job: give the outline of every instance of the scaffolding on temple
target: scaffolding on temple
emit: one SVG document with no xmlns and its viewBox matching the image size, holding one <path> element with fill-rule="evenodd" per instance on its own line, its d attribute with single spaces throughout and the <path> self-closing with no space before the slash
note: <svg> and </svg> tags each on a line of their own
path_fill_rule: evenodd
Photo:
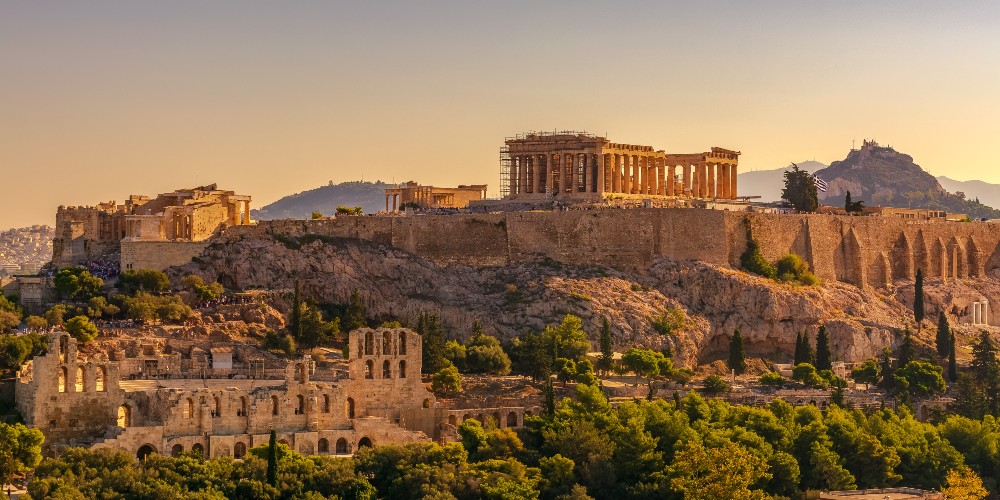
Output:
<svg viewBox="0 0 1000 500">
<path fill-rule="evenodd" d="M 508 146 L 505 144 L 500 150 L 500 180 L 499 184 L 500 188 L 500 197 L 503 198 L 507 197 L 510 193 L 510 187 L 509 183 L 510 181 L 511 161 Z"/>
</svg>

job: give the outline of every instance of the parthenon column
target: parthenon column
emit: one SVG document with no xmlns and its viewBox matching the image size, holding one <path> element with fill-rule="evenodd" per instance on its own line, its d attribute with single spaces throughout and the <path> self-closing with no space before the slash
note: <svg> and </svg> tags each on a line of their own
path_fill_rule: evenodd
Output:
<svg viewBox="0 0 1000 500">
<path fill-rule="evenodd" d="M 701 175 L 700 176 L 700 184 L 699 188 L 701 197 L 704 198 L 708 196 L 708 163 L 702 162 L 700 166 Z"/>
<path fill-rule="evenodd" d="M 614 193 L 621 193 L 621 157 L 617 154 L 610 154 L 612 163 L 611 168 L 612 175 L 611 180 L 611 191 Z"/>
<path fill-rule="evenodd" d="M 737 185 L 737 164 L 732 164 L 730 170 L 730 197 L 735 198 L 738 196 Z"/>
<path fill-rule="evenodd" d="M 519 173 L 520 177 L 519 188 L 519 193 L 524 194 L 528 193 L 529 180 L 528 173 L 528 169 L 530 160 L 530 156 L 522 156 L 520 160 L 521 165 Z"/>
<path fill-rule="evenodd" d="M 683 164 L 682 167 L 682 179 L 681 186 L 682 190 L 680 195 L 687 196 L 691 196 L 691 168 L 690 164 Z"/>
<path fill-rule="evenodd" d="M 694 171 L 692 181 L 692 198 L 701 198 L 701 172 L 702 174 L 701 164 L 696 164 L 692 166 Z"/>
<path fill-rule="evenodd" d="M 639 155 L 633 155 L 632 172 L 633 176 L 632 181 L 632 193 L 637 194 L 641 193 L 641 159 Z"/>
<path fill-rule="evenodd" d="M 586 153 L 581 153 L 579 158 L 582 165 L 583 176 L 583 192 L 587 193 L 591 192 L 592 180 L 592 175 L 590 161 L 590 155 Z"/>
<path fill-rule="evenodd" d="M 546 181 L 547 179 L 546 188 L 547 193 L 555 194 L 555 185 L 557 178 L 557 169 L 552 166 L 557 165 L 558 161 L 553 161 L 553 158 L 551 154 L 546 155 Z"/>
<path fill-rule="evenodd" d="M 716 178 L 716 163 L 710 163 L 706 165 L 707 181 L 706 180 L 707 188 L 707 198 L 716 198 L 717 191 Z"/>
<path fill-rule="evenodd" d="M 608 155 L 603 153 L 599 153 L 597 159 L 597 193 L 603 196 L 607 188 L 606 167 L 606 159 Z"/>
<path fill-rule="evenodd" d="M 676 165 L 667 165 L 666 180 L 666 190 L 665 194 L 668 196 L 675 196 Z"/>
<path fill-rule="evenodd" d="M 508 195 L 517 195 L 517 157 L 511 156 L 509 159 L 509 174 Z"/>
<path fill-rule="evenodd" d="M 538 155 L 532 155 L 530 159 L 531 159 L 532 168 L 531 171 L 531 178 L 532 194 L 535 194 L 539 193 L 540 183 L 539 158 L 541 157 Z"/>
<path fill-rule="evenodd" d="M 620 155 L 622 160 L 622 182 L 621 193 L 631 194 L 631 176 L 630 169 L 631 159 L 630 155 Z"/>
</svg>

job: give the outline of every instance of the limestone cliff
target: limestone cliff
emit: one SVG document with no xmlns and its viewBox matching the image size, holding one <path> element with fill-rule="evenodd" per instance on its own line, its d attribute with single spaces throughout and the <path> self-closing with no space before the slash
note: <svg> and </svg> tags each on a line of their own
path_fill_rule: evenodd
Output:
<svg viewBox="0 0 1000 500">
<path fill-rule="evenodd" d="M 749 354 L 789 361 L 797 333 L 808 329 L 813 336 L 820 322 L 828 326 L 836 359 L 853 360 L 874 356 L 899 337 L 894 332 L 903 327 L 911 316 L 907 308 L 888 291 L 881 292 L 834 281 L 817 287 L 792 287 L 709 263 L 657 257 L 647 270 L 627 271 L 593 266 L 561 264 L 551 260 L 494 265 L 439 264 L 394 247 L 354 239 L 324 238 L 301 244 L 274 238 L 245 238 L 212 244 L 195 263 L 171 270 L 176 275 L 195 273 L 235 289 L 262 287 L 289 290 L 297 278 L 305 294 L 325 303 L 346 303 L 353 289 L 360 290 L 371 317 L 412 322 L 422 310 L 439 312 L 452 337 L 466 337 L 477 319 L 491 332 L 505 339 L 558 322 L 568 312 L 581 317 L 594 342 L 603 316 L 612 322 L 616 347 L 671 345 L 682 365 L 702 364 L 724 356 L 732 330 L 739 328 L 745 337 Z M 666 311 L 684 311 L 676 329 L 666 335 L 656 330 L 653 320 Z"/>
</svg>

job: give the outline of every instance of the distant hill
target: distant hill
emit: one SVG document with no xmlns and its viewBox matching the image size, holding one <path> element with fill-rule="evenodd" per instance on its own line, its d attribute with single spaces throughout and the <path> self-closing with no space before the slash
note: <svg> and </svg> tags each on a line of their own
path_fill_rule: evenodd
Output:
<svg viewBox="0 0 1000 500">
<path fill-rule="evenodd" d="M 951 179 L 945 176 L 940 176 L 936 178 L 944 188 L 950 192 L 955 193 L 963 193 L 967 199 L 973 200 L 977 199 L 984 204 L 993 207 L 1000 207 L 1000 185 L 977 180 L 963 181 L 959 181 Z"/>
<path fill-rule="evenodd" d="M 753 196 L 761 196 L 760 201 L 768 202 L 780 200 L 784 181 L 783 174 L 785 170 L 791 168 L 791 163 L 789 166 L 776 169 L 744 172 L 738 174 L 738 190 L 740 195 Z M 800 168 L 810 172 L 814 172 L 827 167 L 827 165 L 816 161 L 809 160 L 796 163 Z"/>
<path fill-rule="evenodd" d="M 327 216 L 333 214 L 340 205 L 351 207 L 362 206 L 365 213 L 374 213 L 385 209 L 385 189 L 391 185 L 380 181 L 372 182 L 351 181 L 338 184 L 331 184 L 284 197 L 257 210 L 252 210 L 251 215 L 256 220 L 264 220 L 294 218 L 309 218 L 313 212 L 317 211 Z"/>
<path fill-rule="evenodd" d="M 833 162 L 830 166 L 815 173 L 829 184 L 828 191 L 819 195 L 822 203 L 837 206 L 843 204 L 846 193 L 850 191 L 854 200 L 864 200 L 868 206 L 891 206 L 895 207 L 940 209 L 955 213 L 965 213 L 972 217 L 1000 218 L 1000 211 L 973 200 L 948 192 L 936 178 L 915 164 L 912 157 L 871 141 L 866 141 L 861 148 L 850 152 L 844 160 Z"/>
</svg>

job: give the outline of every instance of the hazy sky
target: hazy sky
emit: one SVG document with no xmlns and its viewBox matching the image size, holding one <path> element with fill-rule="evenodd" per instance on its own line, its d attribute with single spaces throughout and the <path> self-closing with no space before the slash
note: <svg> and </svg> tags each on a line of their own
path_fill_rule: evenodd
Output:
<svg viewBox="0 0 1000 500">
<path fill-rule="evenodd" d="M 0 1 L 0 228 L 53 222 L 56 206 L 124 199 L 130 193 L 154 194 L 211 182 L 253 196 L 257 207 L 288 194 L 344 180 L 416 181 L 429 184 L 487 183 L 497 194 L 499 149 L 505 136 L 528 130 L 575 129 L 607 134 L 615 141 L 654 146 L 672 152 L 697 152 L 715 146 L 742 150 L 741 168 L 775 168 L 808 158 L 826 162 L 844 158 L 854 139 L 873 138 L 909 154 L 932 174 L 1000 183 L 1000 63 L 1000 2 L 819 2 L 803 1 L 663 2 L 486 2 L 474 1 L 436 2 L 78 1 Z"/>
</svg>

